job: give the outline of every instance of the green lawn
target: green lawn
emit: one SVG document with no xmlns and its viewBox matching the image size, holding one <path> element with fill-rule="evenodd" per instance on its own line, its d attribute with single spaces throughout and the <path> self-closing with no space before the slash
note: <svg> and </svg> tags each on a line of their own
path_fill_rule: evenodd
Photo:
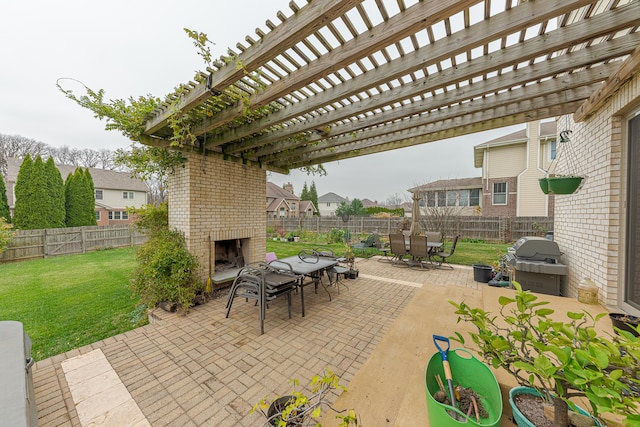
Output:
<svg viewBox="0 0 640 427">
<path fill-rule="evenodd" d="M 469 242 L 462 239 L 457 243 L 454 255 L 447 259 L 452 264 L 466 265 L 470 266 L 476 264 L 496 265 L 502 256 L 507 253 L 507 248 L 512 245 L 506 244 L 487 243 L 477 242 Z M 275 252 L 279 258 L 295 255 L 303 249 L 315 248 L 320 249 L 331 249 L 335 255 L 342 255 L 345 251 L 345 244 L 341 243 L 328 244 L 324 243 L 292 242 L 287 242 L 275 241 L 268 239 L 266 245 L 267 252 Z M 452 242 L 446 242 L 447 248 Z"/>
<path fill-rule="evenodd" d="M 146 313 L 142 310 L 136 310 L 137 303 L 127 286 L 132 272 L 135 267 L 135 252 L 133 248 L 126 248 L 93 252 L 84 254 L 41 259 L 0 265 L 0 320 L 14 320 L 21 321 L 33 342 L 32 357 L 39 360 L 136 328 Z"/>
<path fill-rule="evenodd" d="M 145 311 L 138 306 L 138 301 L 133 298 L 127 285 L 135 267 L 135 248 L 126 248 L 101 251 L 84 254 L 26 261 L 0 265 L 0 320 L 17 320 L 23 323 L 33 342 L 32 355 L 37 360 L 41 360 L 133 329 L 146 321 Z M 495 264 L 509 245 L 460 241 L 454 255 L 449 259 L 452 264 L 472 265 L 476 263 Z M 328 245 L 314 235 L 304 242 L 284 242 L 267 240 L 266 247 L 267 252 L 275 252 L 279 258 L 298 254 L 304 248 L 330 249 L 337 255 L 343 255 L 346 246 L 340 243 Z"/>
</svg>

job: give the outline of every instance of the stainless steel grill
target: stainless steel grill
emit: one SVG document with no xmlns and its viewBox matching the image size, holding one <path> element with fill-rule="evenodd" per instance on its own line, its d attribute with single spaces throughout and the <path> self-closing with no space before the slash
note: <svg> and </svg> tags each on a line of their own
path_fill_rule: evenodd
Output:
<svg viewBox="0 0 640 427">
<path fill-rule="evenodd" d="M 517 240 L 504 257 L 505 264 L 512 270 L 512 277 L 522 285 L 523 289 L 551 295 L 560 295 L 560 280 L 561 276 L 567 275 L 567 267 L 559 262 L 562 253 L 555 241 L 540 237 L 523 237 Z"/>
</svg>

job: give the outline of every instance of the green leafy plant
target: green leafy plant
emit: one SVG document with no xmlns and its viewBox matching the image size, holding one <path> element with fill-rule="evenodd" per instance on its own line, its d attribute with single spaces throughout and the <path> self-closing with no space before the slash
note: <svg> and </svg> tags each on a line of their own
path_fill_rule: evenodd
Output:
<svg viewBox="0 0 640 427">
<path fill-rule="evenodd" d="M 4 252 L 13 238 L 16 234 L 16 232 L 12 230 L 13 226 L 7 222 L 4 217 L 0 217 L 0 254 Z"/>
<path fill-rule="evenodd" d="M 176 230 L 168 230 L 167 208 L 165 203 L 157 207 L 148 204 L 145 209 L 135 210 L 138 217 L 137 226 L 147 232 L 149 237 L 148 241 L 137 249 L 136 256 L 137 266 L 130 284 L 133 293 L 145 304 L 150 307 L 155 307 L 159 303 L 165 301 L 178 303 L 185 313 L 192 305 L 198 290 L 202 290 L 202 285 L 195 274 L 199 264 L 197 258 L 187 250 L 183 234 Z"/>
<path fill-rule="evenodd" d="M 345 391 L 345 387 L 339 384 L 339 378 L 330 369 L 325 368 L 323 375 L 315 375 L 308 384 L 312 394 L 306 394 L 297 390 L 300 382 L 296 379 L 289 380 L 293 385 L 293 390 L 286 396 L 277 396 L 272 400 L 262 399 L 253 407 L 250 413 L 258 411 L 266 418 L 265 426 L 285 427 L 313 425 L 317 427 L 322 426 L 314 420 L 321 416 L 323 405 L 336 412 L 328 402 L 327 398 L 331 392 L 336 390 Z M 336 418 L 342 420 L 337 427 L 361 426 L 354 410 L 348 410 L 344 416 L 340 411 Z"/>
<path fill-rule="evenodd" d="M 594 316 L 586 312 L 579 313 L 567 312 L 565 321 L 552 320 L 553 310 L 547 307 L 548 301 L 539 301 L 537 296 L 529 291 L 523 291 L 519 283 L 513 282 L 516 291 L 513 297 L 503 296 L 499 297 L 500 313 L 495 314 L 461 303 L 450 302 L 456 309 L 458 320 L 471 322 L 478 330 L 469 334 L 482 357 L 494 368 L 500 367 L 512 375 L 520 385 L 536 388 L 546 402 L 554 406 L 554 425 L 564 427 L 568 425 L 568 408 L 576 409 L 570 398 L 584 396 L 589 400 L 593 415 L 608 412 L 626 416 L 625 426 L 640 426 L 640 414 L 637 371 L 640 366 L 640 340 L 628 332 L 618 331 L 619 335 L 606 337 L 598 334 L 593 326 L 607 313 Z M 464 337 L 458 331 L 453 339 L 465 345 Z"/>
</svg>

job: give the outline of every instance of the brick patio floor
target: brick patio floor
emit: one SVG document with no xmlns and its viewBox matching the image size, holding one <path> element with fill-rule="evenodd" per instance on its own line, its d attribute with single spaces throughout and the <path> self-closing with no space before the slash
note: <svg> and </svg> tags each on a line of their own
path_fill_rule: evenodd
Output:
<svg viewBox="0 0 640 427">
<path fill-rule="evenodd" d="M 260 426 L 265 420 L 257 414 L 248 415 L 251 407 L 263 397 L 286 393 L 291 387 L 288 380 L 296 377 L 303 386 L 326 366 L 341 377 L 341 384 L 348 386 L 399 315 L 423 285 L 456 286 L 478 289 L 479 284 L 473 281 L 473 268 L 456 266 L 455 270 L 435 270 L 423 271 L 395 267 L 372 258 L 358 261 L 359 279 L 345 281 L 349 288 L 331 289 L 332 302 L 321 287 L 316 295 L 308 287 L 305 293 L 306 317 L 301 317 L 299 294 L 292 295 L 293 316 L 288 320 L 286 300 L 280 299 L 270 304 L 265 322 L 265 334 L 260 336 L 257 306 L 236 298 L 229 319 L 224 318 L 226 295 L 193 308 L 186 317 L 157 311 L 160 320 L 132 331 L 36 363 L 33 373 L 40 427 L 103 425 L 121 425 L 122 420 L 114 416 L 113 399 L 108 393 L 98 393 L 92 404 L 105 406 L 104 416 L 79 416 L 78 392 L 73 395 L 63 365 L 76 363 L 77 357 L 98 350 L 103 354 L 146 419 L 142 425 L 161 426 Z"/>
</svg>

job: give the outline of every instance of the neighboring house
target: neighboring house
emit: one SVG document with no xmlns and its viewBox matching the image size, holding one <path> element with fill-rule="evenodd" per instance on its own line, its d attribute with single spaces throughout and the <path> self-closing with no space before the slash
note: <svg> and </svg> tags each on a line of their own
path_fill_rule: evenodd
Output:
<svg viewBox="0 0 640 427">
<path fill-rule="evenodd" d="M 266 182 L 266 210 L 267 218 L 287 218 L 310 217 L 316 212 L 316 208 L 311 201 L 301 201 L 300 198 L 293 193 L 293 186 L 289 183 L 285 185 L 285 189 L 271 182 Z"/>
<path fill-rule="evenodd" d="M 477 215 L 482 207 L 482 177 L 474 177 L 472 178 L 462 178 L 436 181 L 412 188 L 408 190 L 412 194 L 417 192 L 420 193 L 420 206 L 423 208 L 459 208 L 459 215 Z M 411 211 L 411 203 L 409 203 L 409 214 Z"/>
<path fill-rule="evenodd" d="M 128 207 L 140 208 L 147 203 L 148 186 L 142 181 L 132 177 L 127 173 L 95 168 L 88 168 L 93 180 L 95 191 L 95 208 L 97 225 L 102 226 L 120 224 L 125 224 L 133 222 L 127 211 Z M 15 195 L 14 191 L 17 177 L 23 159 L 9 158 L 7 162 L 7 173 L 5 180 L 9 205 L 12 216 L 15 205 Z M 61 174 L 63 181 L 66 180 L 67 176 L 74 173 L 77 167 L 70 165 L 56 165 Z"/>
<path fill-rule="evenodd" d="M 335 216 L 335 212 L 341 203 L 350 203 L 348 199 L 342 197 L 332 192 L 330 192 L 318 197 L 318 209 L 321 216 Z"/>
<path fill-rule="evenodd" d="M 364 208 L 375 207 L 386 207 L 376 202 L 378 201 L 371 201 L 370 199 L 366 198 L 362 199 L 361 200 Z"/>
<path fill-rule="evenodd" d="M 553 216 L 554 196 L 544 194 L 540 188 L 538 179 L 545 176 L 556 154 L 556 122 L 543 122 L 536 121 L 527 124 L 526 129 L 474 146 L 475 167 L 482 168 L 482 193 L 481 197 L 482 215 L 506 217 L 523 216 Z"/>
</svg>

